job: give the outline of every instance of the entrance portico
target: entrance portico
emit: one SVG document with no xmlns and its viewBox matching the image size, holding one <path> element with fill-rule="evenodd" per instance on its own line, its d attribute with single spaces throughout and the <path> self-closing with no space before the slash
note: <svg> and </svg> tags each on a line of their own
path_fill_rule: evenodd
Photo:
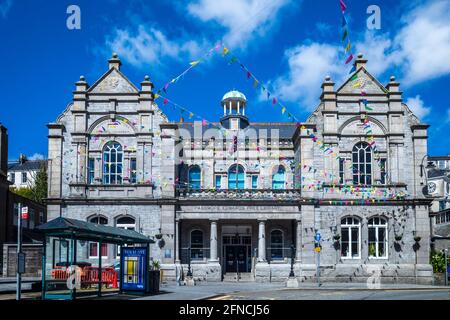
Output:
<svg viewBox="0 0 450 320">
<path fill-rule="evenodd" d="M 176 222 L 177 239 L 175 252 L 176 260 L 183 265 L 191 264 L 191 269 L 195 278 L 213 281 L 244 278 L 250 280 L 263 279 L 262 275 L 258 275 L 260 269 L 265 274 L 269 265 L 276 265 L 277 269 L 285 271 L 280 273 L 280 278 L 287 278 L 290 270 L 291 246 L 301 243 L 301 228 L 295 219 L 269 219 L 265 218 L 259 219 L 182 219 L 178 218 Z"/>
</svg>

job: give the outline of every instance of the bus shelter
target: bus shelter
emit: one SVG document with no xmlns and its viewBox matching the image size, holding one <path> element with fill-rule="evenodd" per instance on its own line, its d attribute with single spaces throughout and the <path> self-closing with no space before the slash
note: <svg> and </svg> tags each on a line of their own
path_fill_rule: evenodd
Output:
<svg viewBox="0 0 450 320">
<path fill-rule="evenodd" d="M 148 237 L 133 230 L 129 230 L 73 219 L 60 217 L 37 227 L 37 231 L 44 236 L 42 266 L 42 299 L 47 300 L 56 299 L 73 300 L 81 296 L 102 295 L 102 287 L 106 288 L 104 292 L 120 292 L 124 283 L 140 281 L 145 284 L 149 266 L 150 246 L 154 241 Z M 147 252 L 142 257 L 140 265 L 127 263 L 127 260 L 120 259 L 121 251 L 128 252 L 131 247 L 137 249 L 136 252 Z M 106 263 L 102 252 L 107 244 L 115 249 L 116 260 L 121 263 Z"/>
</svg>

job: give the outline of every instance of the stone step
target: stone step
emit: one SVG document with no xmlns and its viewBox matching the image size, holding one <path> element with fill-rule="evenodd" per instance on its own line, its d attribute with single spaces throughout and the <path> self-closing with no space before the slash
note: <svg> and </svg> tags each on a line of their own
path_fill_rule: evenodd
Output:
<svg viewBox="0 0 450 320">
<path fill-rule="evenodd" d="M 226 273 L 228 274 L 224 274 L 223 281 L 226 282 L 251 282 L 255 281 L 254 277 L 252 273 L 240 273 L 239 276 L 239 280 L 237 273 Z"/>
</svg>

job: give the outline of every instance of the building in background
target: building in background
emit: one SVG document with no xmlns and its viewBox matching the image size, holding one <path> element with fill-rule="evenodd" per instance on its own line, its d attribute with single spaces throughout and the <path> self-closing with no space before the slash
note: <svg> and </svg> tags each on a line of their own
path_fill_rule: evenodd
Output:
<svg viewBox="0 0 450 320">
<path fill-rule="evenodd" d="M 428 196 L 433 199 L 433 201 L 430 207 L 430 216 L 432 228 L 432 237 L 434 249 L 439 250 L 450 248 L 450 157 L 446 156 L 441 157 L 428 157 L 429 163 L 434 164 L 432 168 L 428 170 L 428 177 L 427 186 Z"/>
<path fill-rule="evenodd" d="M 18 160 L 19 161 L 9 162 L 8 167 L 8 180 L 12 183 L 12 187 L 17 189 L 26 188 L 32 188 L 34 185 L 36 177 L 39 171 L 46 167 L 46 160 L 28 160 L 25 155 L 21 154 Z"/>
<path fill-rule="evenodd" d="M 19 212 L 19 204 L 28 207 L 29 214 L 29 218 L 22 221 L 23 229 L 23 251 L 26 255 L 26 272 L 23 276 L 33 276 L 38 277 L 41 273 L 41 253 L 42 244 L 38 241 L 39 237 L 34 231 L 35 227 L 46 222 L 46 206 L 38 203 L 14 193 L 9 190 L 11 183 L 8 179 L 8 137 L 6 128 L 0 125 L 0 273 L 2 277 L 14 277 L 16 274 L 16 267 L 17 257 L 16 253 L 17 241 L 17 227 Z"/>
<path fill-rule="evenodd" d="M 283 281 L 289 276 L 291 258 L 295 259 L 295 272 L 300 281 L 315 281 L 317 250 L 315 240 L 320 232 L 322 281 L 365 281 L 377 271 L 383 282 L 431 283 L 429 199 L 425 197 L 421 161 L 427 156 L 427 129 L 403 102 L 399 84 L 394 77 L 384 86 L 367 71 L 365 59 L 360 54 L 355 61 L 355 72 L 337 88 L 330 77 L 325 77 L 319 104 L 305 122 L 252 122 L 249 116 L 250 104 L 244 94 L 235 90 L 225 93 L 219 106 L 208 106 L 202 109 L 219 108 L 224 115 L 217 121 L 170 122 L 157 103 L 149 76 L 137 87 L 121 73 L 121 60 L 114 53 L 106 73 L 90 86 L 82 76 L 76 84 L 73 100 L 49 128 L 48 207 L 49 220 L 61 216 L 138 231 L 159 240 L 152 250 L 152 258 L 160 261 L 166 278 L 175 279 L 176 272 L 191 262 L 193 277 L 209 281 L 224 281 L 242 279 L 257 281 Z M 100 254 L 105 265 L 114 263 L 120 254 L 115 246 L 82 243 L 77 251 L 78 259 L 96 263 Z M 194 118 L 188 110 L 182 110 L 185 117 Z M 271 106 L 268 112 L 278 110 Z"/>
</svg>

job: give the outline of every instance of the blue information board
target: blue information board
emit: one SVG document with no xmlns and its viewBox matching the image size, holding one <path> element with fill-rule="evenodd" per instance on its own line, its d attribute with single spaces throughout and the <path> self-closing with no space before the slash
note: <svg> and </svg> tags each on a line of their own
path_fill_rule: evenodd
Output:
<svg viewBox="0 0 450 320">
<path fill-rule="evenodd" d="M 121 286 L 122 290 L 139 291 L 146 291 L 146 284 L 148 264 L 148 247 L 121 247 Z"/>
</svg>

